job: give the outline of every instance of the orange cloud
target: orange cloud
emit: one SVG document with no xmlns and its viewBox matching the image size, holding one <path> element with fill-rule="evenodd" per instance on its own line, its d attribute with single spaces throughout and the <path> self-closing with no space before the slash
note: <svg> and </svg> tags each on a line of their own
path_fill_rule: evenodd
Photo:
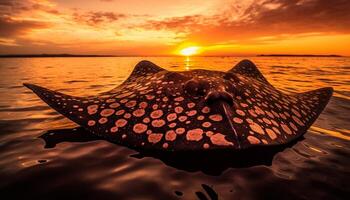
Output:
<svg viewBox="0 0 350 200">
<path fill-rule="evenodd" d="M 126 17 L 126 15 L 125 14 L 110 12 L 102 12 L 100 11 L 96 12 L 90 11 L 82 14 L 80 14 L 76 12 L 73 14 L 74 18 L 76 21 L 85 23 L 89 25 L 97 25 L 103 23 L 110 23 L 121 19 Z"/>
</svg>

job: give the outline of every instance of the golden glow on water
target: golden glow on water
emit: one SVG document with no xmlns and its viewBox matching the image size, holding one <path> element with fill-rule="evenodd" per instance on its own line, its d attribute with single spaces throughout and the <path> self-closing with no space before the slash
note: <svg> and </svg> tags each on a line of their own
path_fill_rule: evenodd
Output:
<svg viewBox="0 0 350 200">
<path fill-rule="evenodd" d="M 342 138 L 340 139 L 350 140 L 350 134 L 349 136 L 345 135 L 340 132 L 335 131 L 331 130 L 324 129 L 319 127 L 312 126 L 310 129 L 312 132 L 320 134 L 324 134 L 329 135 L 335 137 Z M 348 132 L 350 130 L 344 130 Z"/>
<path fill-rule="evenodd" d="M 187 56 L 185 60 L 185 70 L 190 70 L 191 62 L 190 64 L 191 61 L 189 56 Z"/>
</svg>

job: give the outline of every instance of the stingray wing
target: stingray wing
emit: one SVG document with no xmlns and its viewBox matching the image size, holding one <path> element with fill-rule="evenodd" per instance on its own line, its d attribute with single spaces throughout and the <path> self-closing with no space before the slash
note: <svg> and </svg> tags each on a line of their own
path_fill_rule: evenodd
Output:
<svg viewBox="0 0 350 200">
<path fill-rule="evenodd" d="M 244 88 L 241 96 L 237 96 L 233 108 L 235 112 L 233 119 L 234 128 L 238 134 L 238 141 L 242 148 L 258 145 L 277 145 L 284 144 L 296 139 L 304 134 L 317 118 L 325 107 L 332 96 L 333 89 L 328 87 L 315 90 L 303 93 L 290 95 L 280 92 L 270 84 L 268 82 L 254 64 L 247 60 L 242 61 L 229 71 L 237 74 L 240 80 L 237 87 Z"/>
<path fill-rule="evenodd" d="M 128 146 L 128 144 L 133 145 L 134 141 L 123 140 L 124 135 L 108 134 L 109 133 L 116 133 L 118 129 L 125 129 L 125 131 L 132 129 L 131 124 L 137 123 L 137 121 L 131 118 L 138 114 L 141 118 L 142 113 L 149 112 L 146 110 L 150 101 L 155 97 L 147 94 L 153 91 L 154 85 L 149 85 L 151 79 L 157 79 L 158 77 L 153 75 L 166 70 L 165 70 L 149 61 L 140 61 L 135 67 L 131 74 L 125 82 L 113 89 L 100 95 L 92 97 L 76 97 L 65 94 L 32 84 L 24 83 L 24 85 L 30 89 L 51 107 L 61 114 L 78 124 L 82 126 L 91 132 L 117 143 L 122 143 Z"/>
<path fill-rule="evenodd" d="M 262 82 L 267 83 L 269 84 L 267 80 L 258 69 L 254 63 L 252 61 L 248 60 L 243 60 L 236 64 L 231 70 L 227 71 L 233 73 L 241 74 L 247 77 L 253 78 Z"/>
</svg>

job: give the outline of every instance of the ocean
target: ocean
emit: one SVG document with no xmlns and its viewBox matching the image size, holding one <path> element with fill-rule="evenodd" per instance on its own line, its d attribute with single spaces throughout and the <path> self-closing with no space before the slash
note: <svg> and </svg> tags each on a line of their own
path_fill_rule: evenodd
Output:
<svg viewBox="0 0 350 200">
<path fill-rule="evenodd" d="M 64 57 L 48 58 L 0 58 L 0 194 L 4 197 L 16 199 L 175 199 L 348 199 L 350 194 L 348 183 L 350 177 L 350 57 L 160 57 Z M 133 150 L 113 144 L 91 135 L 49 107 L 28 89 L 21 85 L 25 82 L 32 83 L 72 95 L 81 96 L 93 95 L 110 90 L 125 80 L 139 61 L 149 60 L 166 69 L 180 71 L 195 69 L 205 69 L 227 71 L 242 59 L 250 59 L 256 64 L 268 81 L 278 89 L 286 93 L 303 92 L 323 87 L 334 87 L 334 94 L 326 108 L 302 139 L 272 156 L 263 162 L 248 162 L 244 159 L 239 164 L 218 159 L 214 162 L 206 162 L 202 163 L 188 162 L 177 163 L 177 161 L 145 155 Z M 235 160 L 235 155 L 228 159 Z"/>
</svg>

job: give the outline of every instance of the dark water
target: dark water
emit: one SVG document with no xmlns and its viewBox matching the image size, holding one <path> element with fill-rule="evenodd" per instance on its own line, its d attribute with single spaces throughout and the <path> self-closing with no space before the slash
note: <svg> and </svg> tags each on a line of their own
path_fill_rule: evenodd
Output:
<svg viewBox="0 0 350 200">
<path fill-rule="evenodd" d="M 31 82 L 74 95 L 91 95 L 108 90 L 116 86 L 127 77 L 135 64 L 143 58 L 38 58 L 0 59 L 0 195 L 9 199 L 234 199 L 349 199 L 350 193 L 349 181 L 350 175 L 350 58 L 262 58 L 251 58 L 259 67 L 268 80 L 279 89 L 285 92 L 300 92 L 331 85 L 335 90 L 334 95 L 324 111 L 302 139 L 293 144 L 277 149 L 230 154 L 223 152 L 217 152 L 212 155 L 183 155 L 169 156 L 140 153 L 99 139 L 80 128 L 51 109 L 27 89 L 21 86 L 22 82 Z M 195 58 L 188 60 L 173 58 L 146 58 L 172 71 L 199 68 L 227 70 L 243 58 L 227 57 Z"/>
</svg>

